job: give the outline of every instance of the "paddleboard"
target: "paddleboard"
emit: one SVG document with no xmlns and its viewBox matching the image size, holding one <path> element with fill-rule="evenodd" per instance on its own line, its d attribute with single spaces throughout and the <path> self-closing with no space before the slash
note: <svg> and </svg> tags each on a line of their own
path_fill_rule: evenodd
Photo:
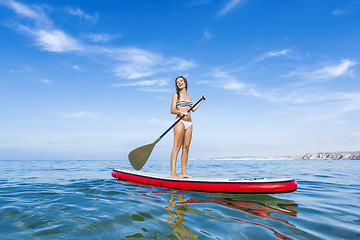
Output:
<svg viewBox="0 0 360 240">
<path fill-rule="evenodd" d="M 221 179 L 211 178 L 194 178 L 174 179 L 169 177 L 140 172 L 130 171 L 128 170 L 112 169 L 112 176 L 117 179 L 131 182 L 160 187 L 185 190 L 209 192 L 228 193 L 252 193 L 263 194 L 284 193 L 296 191 L 297 187 L 297 182 L 293 179 L 278 179 L 256 178 L 225 178 Z"/>
</svg>

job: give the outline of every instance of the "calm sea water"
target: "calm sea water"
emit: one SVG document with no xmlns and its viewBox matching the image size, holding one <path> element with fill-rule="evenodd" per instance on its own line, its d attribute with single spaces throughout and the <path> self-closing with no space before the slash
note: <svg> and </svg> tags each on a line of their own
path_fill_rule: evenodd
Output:
<svg viewBox="0 0 360 240">
<path fill-rule="evenodd" d="M 0 161 L 0 239 L 232 239 L 360 239 L 360 161 L 314 161 L 310 160 L 288 161 L 189 161 L 189 173 L 195 176 L 210 177 L 253 177 L 296 178 L 299 189 L 292 193 L 270 195 L 266 194 L 216 194 L 166 189 L 133 184 L 115 180 L 111 176 L 112 168 L 132 169 L 127 161 Z M 169 162 L 149 160 L 143 170 L 148 172 L 169 173 Z"/>
</svg>

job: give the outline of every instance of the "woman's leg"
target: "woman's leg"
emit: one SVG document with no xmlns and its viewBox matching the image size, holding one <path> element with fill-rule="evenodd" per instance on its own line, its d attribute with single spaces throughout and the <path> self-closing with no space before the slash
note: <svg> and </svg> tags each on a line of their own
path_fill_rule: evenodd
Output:
<svg viewBox="0 0 360 240">
<path fill-rule="evenodd" d="M 171 173 L 170 177 L 174 178 L 179 177 L 176 172 L 176 163 L 178 155 L 180 149 L 183 144 L 184 140 L 184 134 L 185 130 L 184 126 L 185 125 L 180 122 L 174 126 L 174 143 L 173 148 L 171 154 L 170 160 L 171 164 Z"/>
<path fill-rule="evenodd" d="M 182 151 L 181 162 L 181 177 L 184 178 L 193 178 L 193 177 L 186 173 L 188 159 L 190 143 L 191 143 L 192 133 L 193 126 L 191 126 L 185 131 L 184 136 L 184 138 Z"/>
</svg>

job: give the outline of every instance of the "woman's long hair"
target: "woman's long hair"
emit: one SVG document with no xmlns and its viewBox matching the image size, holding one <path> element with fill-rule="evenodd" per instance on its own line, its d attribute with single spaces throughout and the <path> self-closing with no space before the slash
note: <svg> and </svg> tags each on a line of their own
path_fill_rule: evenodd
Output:
<svg viewBox="0 0 360 240">
<path fill-rule="evenodd" d="M 177 99 L 179 102 L 180 98 L 180 90 L 177 85 L 177 81 L 180 77 L 181 78 L 184 80 L 185 84 L 186 91 L 187 89 L 188 84 L 186 78 L 182 76 L 180 76 L 175 79 L 175 83 L 177 95 Z"/>
</svg>

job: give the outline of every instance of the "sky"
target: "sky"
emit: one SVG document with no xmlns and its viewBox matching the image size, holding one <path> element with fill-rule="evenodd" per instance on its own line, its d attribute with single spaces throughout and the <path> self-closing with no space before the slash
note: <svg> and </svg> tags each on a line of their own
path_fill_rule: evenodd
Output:
<svg viewBox="0 0 360 240">
<path fill-rule="evenodd" d="M 207 159 L 227 157 L 260 156 L 300 156 L 310 152 L 360 151 L 360 30 L 360 0 L 305 0 L 283 1 L 251 0 L 168 0 L 150 1 L 146 0 L 58 1 L 0 0 L 0 159 L 95 159 L 126 159 L 131 150 L 154 141 L 173 123 L 175 116 L 170 113 L 171 100 L 175 90 L 175 78 L 181 75 L 188 79 L 188 92 L 195 103 L 205 93 L 206 99 L 192 116 L 194 123 L 190 159 Z M 150 158 L 161 160 L 169 160 L 173 141 L 172 130 L 156 146 Z"/>
</svg>

